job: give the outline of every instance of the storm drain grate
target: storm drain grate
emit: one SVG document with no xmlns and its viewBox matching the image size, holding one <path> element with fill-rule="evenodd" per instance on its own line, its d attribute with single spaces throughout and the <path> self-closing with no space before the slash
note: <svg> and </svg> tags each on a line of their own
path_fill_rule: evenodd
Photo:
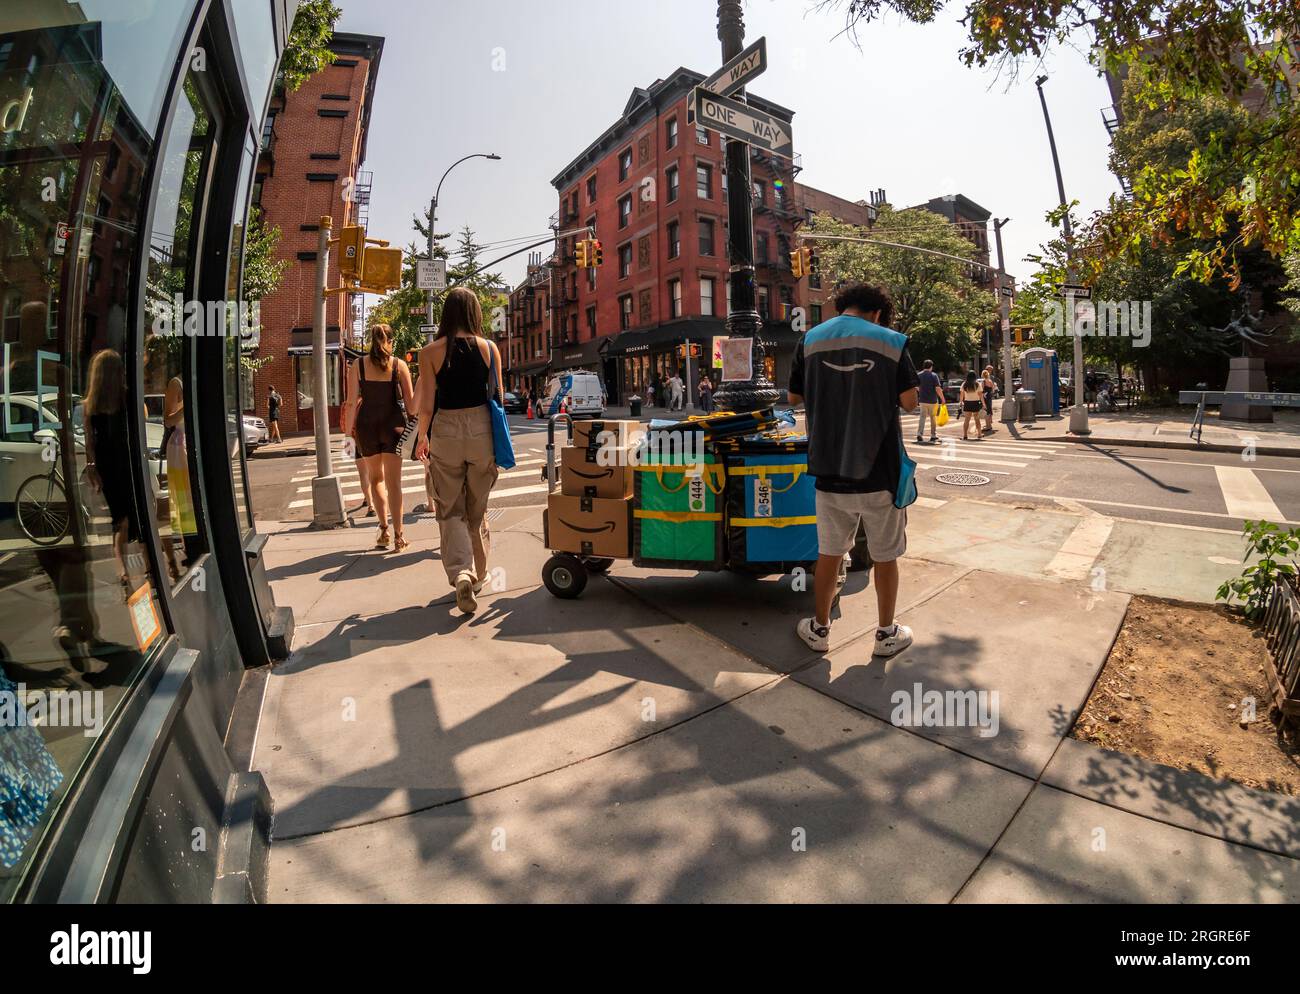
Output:
<svg viewBox="0 0 1300 994">
<path fill-rule="evenodd" d="M 939 482 L 949 485 L 967 487 L 984 485 L 991 482 L 991 477 L 980 474 L 969 472 L 944 472 L 936 475 L 935 479 Z"/>
</svg>

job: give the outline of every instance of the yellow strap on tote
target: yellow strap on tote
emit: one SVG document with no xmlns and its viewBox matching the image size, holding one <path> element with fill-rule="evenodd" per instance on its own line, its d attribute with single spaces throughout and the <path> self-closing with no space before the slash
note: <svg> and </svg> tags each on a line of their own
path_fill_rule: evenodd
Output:
<svg viewBox="0 0 1300 994">
<path fill-rule="evenodd" d="M 645 519 L 665 521 L 676 523 L 688 523 L 718 521 L 722 521 L 722 514 L 718 512 L 689 512 L 661 511 L 634 509 L 634 517 Z"/>
<path fill-rule="evenodd" d="M 774 465 L 733 466 L 730 470 L 731 475 L 750 475 L 765 478 L 781 475 L 791 475 L 792 479 L 788 486 L 781 488 L 773 487 L 771 492 L 779 494 L 790 491 L 797 483 L 801 475 L 806 469 L 806 464 L 778 464 Z"/>
<path fill-rule="evenodd" d="M 638 465 L 633 468 L 639 472 L 654 472 L 661 487 L 667 493 L 678 493 L 687 486 L 690 475 L 685 471 L 691 467 L 659 464 L 653 465 Z M 706 487 L 715 495 L 721 495 L 725 486 L 725 467 L 720 463 L 704 464 L 702 476 Z M 683 479 L 678 486 L 670 488 L 664 482 L 663 478 L 665 471 L 672 473 L 682 473 Z M 717 486 L 710 482 L 710 477 L 717 478 Z"/>
<path fill-rule="evenodd" d="M 738 527 L 774 527 L 778 528 L 802 525 L 816 525 L 816 515 L 808 516 L 798 516 L 767 518 L 730 517 L 728 521 L 730 525 Z"/>
</svg>

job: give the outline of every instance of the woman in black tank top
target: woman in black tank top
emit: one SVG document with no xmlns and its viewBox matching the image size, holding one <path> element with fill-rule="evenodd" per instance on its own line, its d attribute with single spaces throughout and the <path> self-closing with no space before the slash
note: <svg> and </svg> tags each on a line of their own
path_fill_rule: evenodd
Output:
<svg viewBox="0 0 1300 994">
<path fill-rule="evenodd" d="M 370 329 L 371 340 L 369 353 L 351 364 L 348 369 L 348 392 L 351 408 L 346 423 L 353 426 L 354 440 L 373 492 L 374 508 L 380 526 L 375 548 L 387 549 L 389 544 L 389 518 L 392 522 L 395 550 L 400 551 L 408 546 L 403 534 L 400 440 L 407 422 L 407 412 L 413 411 L 415 401 L 408 364 L 392 355 L 392 332 L 387 324 L 377 324 Z"/>
<path fill-rule="evenodd" d="M 465 288 L 455 288 L 446 296 L 437 339 L 421 351 L 416 458 L 428 461 L 440 538 L 440 557 L 450 583 L 456 590 L 457 604 L 465 614 L 473 613 L 477 606 L 475 595 L 487 580 L 490 535 L 486 519 L 488 500 L 498 475 L 494 454 L 492 428 L 487 401 L 492 386 L 503 394 L 500 356 L 495 344 L 481 337 L 482 313 L 477 296 Z"/>
</svg>

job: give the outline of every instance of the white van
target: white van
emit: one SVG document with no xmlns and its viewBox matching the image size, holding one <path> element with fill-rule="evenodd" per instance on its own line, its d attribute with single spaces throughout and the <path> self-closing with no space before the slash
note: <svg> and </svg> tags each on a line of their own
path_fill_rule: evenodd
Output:
<svg viewBox="0 0 1300 994">
<path fill-rule="evenodd" d="M 567 401 L 567 411 L 574 417 L 602 417 L 605 410 L 605 393 L 600 379 L 595 372 L 584 370 L 571 370 L 551 375 L 547 384 L 544 413 L 547 417 L 560 412 L 561 405 Z"/>
</svg>

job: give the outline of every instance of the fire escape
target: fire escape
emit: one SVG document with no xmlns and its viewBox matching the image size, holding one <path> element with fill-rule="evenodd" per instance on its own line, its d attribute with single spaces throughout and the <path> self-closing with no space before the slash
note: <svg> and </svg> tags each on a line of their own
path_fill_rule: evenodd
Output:
<svg viewBox="0 0 1300 994">
<path fill-rule="evenodd" d="M 556 252 L 547 264 L 553 281 L 549 304 L 551 313 L 551 343 L 553 349 L 577 345 L 577 320 L 579 271 L 577 267 L 576 250 L 576 234 L 557 240 Z M 572 229 L 578 225 L 578 215 L 567 201 L 551 218 L 551 228 L 557 233 Z"/>
<path fill-rule="evenodd" d="M 771 279 L 776 298 L 768 301 L 769 316 L 773 320 L 789 321 L 796 297 L 796 283 L 790 263 L 790 252 L 794 249 L 794 229 L 803 219 L 795 208 L 793 193 L 794 180 L 802 170 L 802 156 L 796 153 L 793 157 L 785 157 L 753 148 L 751 159 L 751 177 L 771 190 L 771 201 L 753 205 L 755 217 L 769 216 L 775 224 L 776 247 L 775 262 L 770 257 L 756 262 L 756 269 Z"/>
<path fill-rule="evenodd" d="M 1118 108 L 1113 105 L 1101 108 L 1101 115 L 1109 136 L 1113 142 L 1116 132 L 1121 124 Z M 1129 177 L 1119 174 L 1118 180 L 1125 195 L 1132 197 L 1132 186 Z"/>
</svg>

